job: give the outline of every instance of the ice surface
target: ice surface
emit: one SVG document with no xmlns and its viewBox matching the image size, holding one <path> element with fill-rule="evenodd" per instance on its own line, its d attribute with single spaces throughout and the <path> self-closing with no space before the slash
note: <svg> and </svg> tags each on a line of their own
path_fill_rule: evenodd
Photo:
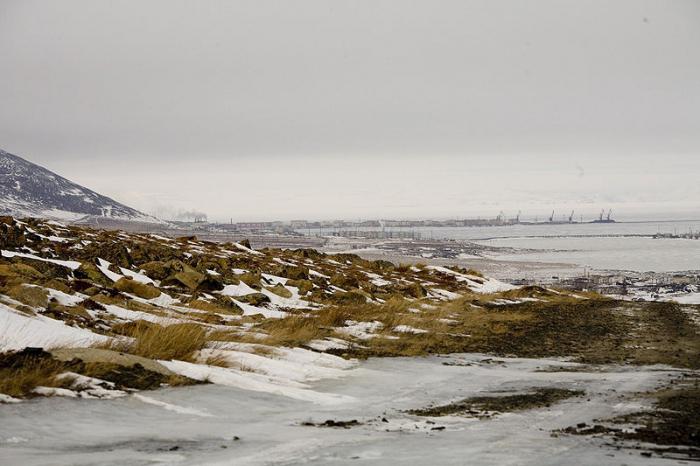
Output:
<svg viewBox="0 0 700 466">
<path fill-rule="evenodd" d="M 494 360 L 478 354 L 443 357 L 370 359 L 343 377 L 311 383 L 308 390 L 353 399 L 344 403 L 327 405 L 232 386 L 204 385 L 147 392 L 112 400 L 39 399 L 15 404 L 0 404 L 0 457 L 5 465 L 86 464 L 117 465 L 167 464 L 228 465 L 349 464 L 378 465 L 573 465 L 678 464 L 673 460 L 641 457 L 638 453 L 604 447 L 605 440 L 578 436 L 550 437 L 550 431 L 648 406 L 649 400 L 636 396 L 679 373 L 663 367 L 630 367 L 612 366 L 579 371 L 543 372 L 536 369 L 572 365 L 559 360 L 510 359 Z M 586 397 L 573 398 L 547 408 L 503 415 L 489 420 L 455 417 L 431 419 L 406 415 L 405 410 L 456 400 L 478 394 L 552 386 L 586 391 Z M 304 421 L 322 422 L 328 419 L 361 421 L 363 425 L 348 430 L 301 426 Z M 445 426 L 445 431 L 431 431 L 434 426 Z"/>
</svg>

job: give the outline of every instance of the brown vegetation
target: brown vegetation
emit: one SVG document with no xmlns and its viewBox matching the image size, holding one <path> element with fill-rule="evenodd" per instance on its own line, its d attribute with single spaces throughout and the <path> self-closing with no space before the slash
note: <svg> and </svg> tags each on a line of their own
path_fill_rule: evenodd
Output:
<svg viewBox="0 0 700 466">
<path fill-rule="evenodd" d="M 57 376 L 66 370 L 64 364 L 51 358 L 50 354 L 42 351 L 33 351 L 15 352 L 0 354 L 0 393 L 15 397 L 23 397 L 31 395 L 33 389 L 39 386 L 52 387 L 65 387 L 67 380 L 58 380 Z"/>
<path fill-rule="evenodd" d="M 144 299 L 150 299 L 157 298 L 161 293 L 158 289 L 150 285 L 144 284 L 129 278 L 125 277 L 118 280 L 114 285 L 116 289 L 123 292 L 132 294 Z"/>
<path fill-rule="evenodd" d="M 121 341 L 107 344 L 108 349 L 113 349 L 153 359 L 170 360 L 174 359 L 192 361 L 196 351 L 201 350 L 207 342 L 207 334 L 202 326 L 192 323 L 181 323 L 165 326 L 149 323 L 142 323 L 134 325 L 123 326 L 121 330 L 133 337 L 133 341 Z"/>
<path fill-rule="evenodd" d="M 498 396 L 481 396 L 473 397 L 449 404 L 420 409 L 410 410 L 409 414 L 434 417 L 452 415 L 470 416 L 483 418 L 490 417 L 495 413 L 522 411 L 539 407 L 548 407 L 555 403 L 571 397 L 580 396 L 585 392 L 556 388 L 538 388 L 530 392 Z"/>
</svg>

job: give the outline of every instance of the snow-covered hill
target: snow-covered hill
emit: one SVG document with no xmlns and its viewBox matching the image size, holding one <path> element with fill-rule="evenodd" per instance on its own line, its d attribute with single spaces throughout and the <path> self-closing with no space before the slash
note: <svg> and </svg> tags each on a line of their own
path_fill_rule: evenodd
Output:
<svg viewBox="0 0 700 466">
<path fill-rule="evenodd" d="M 122 220 L 155 223 L 161 223 L 161 221 L 70 181 L 44 168 L 0 149 L 0 214 L 12 215 L 16 217 L 36 217 L 60 220 L 74 221 L 91 217 L 104 217 Z"/>
</svg>

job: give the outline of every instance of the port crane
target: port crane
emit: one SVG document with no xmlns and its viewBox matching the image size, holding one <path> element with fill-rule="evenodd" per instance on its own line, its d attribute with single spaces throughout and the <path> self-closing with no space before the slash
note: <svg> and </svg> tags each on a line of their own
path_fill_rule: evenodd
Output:
<svg viewBox="0 0 700 466">
<path fill-rule="evenodd" d="M 569 224 L 570 223 L 573 223 L 574 210 L 572 210 L 570 215 L 568 219 Z"/>
<path fill-rule="evenodd" d="M 550 217 L 549 218 L 549 222 L 552 223 L 554 218 L 554 215 L 555 211 L 553 210 Z"/>
</svg>

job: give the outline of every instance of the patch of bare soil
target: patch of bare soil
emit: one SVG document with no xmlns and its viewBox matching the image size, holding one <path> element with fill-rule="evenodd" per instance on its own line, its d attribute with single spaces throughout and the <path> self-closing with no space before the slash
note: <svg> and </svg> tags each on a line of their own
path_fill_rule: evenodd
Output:
<svg viewBox="0 0 700 466">
<path fill-rule="evenodd" d="M 685 381 L 677 386 L 656 392 L 652 395 L 658 399 L 652 410 L 646 410 L 602 420 L 595 420 L 593 425 L 583 423 L 563 429 L 561 433 L 575 435 L 589 435 L 609 439 L 616 448 L 628 448 L 642 450 L 641 454 L 645 456 L 655 455 L 673 458 L 700 461 L 700 379 L 694 377 L 692 381 Z"/>
<path fill-rule="evenodd" d="M 697 326 L 677 303 L 630 303 L 618 301 L 589 299 L 576 302 L 528 302 L 509 307 L 510 311 L 531 315 L 530 320 L 513 320 L 499 332 L 491 332 L 475 342 L 476 350 L 494 354 L 505 354 L 523 357 L 553 357 L 570 356 L 583 363 L 592 364 L 628 363 L 635 364 L 663 364 L 694 369 L 700 368 L 700 337 Z"/>
<path fill-rule="evenodd" d="M 409 414 L 434 417 L 453 415 L 476 417 L 483 419 L 492 417 L 500 413 L 522 411 L 542 407 L 548 407 L 555 403 L 572 397 L 581 396 L 585 392 L 556 388 L 539 388 L 530 392 L 499 396 L 489 396 L 473 397 L 449 404 L 407 411 Z"/>
<path fill-rule="evenodd" d="M 122 365 L 114 363 L 96 362 L 85 362 L 81 359 L 61 360 L 40 348 L 27 348 L 21 351 L 0 353 L 0 392 L 16 397 L 31 397 L 36 396 L 32 390 L 39 386 L 66 388 L 70 385 L 70 379 L 60 379 L 60 375 L 67 372 L 75 373 L 114 383 L 114 388 L 124 390 L 148 390 L 160 388 L 167 385 L 185 385 L 201 383 L 188 378 L 176 375 L 168 375 L 144 368 L 141 364 Z"/>
<path fill-rule="evenodd" d="M 363 424 L 357 420 L 353 419 L 354 420 L 345 421 L 327 420 L 323 422 L 316 423 L 309 421 L 301 423 L 302 426 L 315 427 L 319 427 L 342 428 L 347 429 L 358 426 Z"/>
</svg>

